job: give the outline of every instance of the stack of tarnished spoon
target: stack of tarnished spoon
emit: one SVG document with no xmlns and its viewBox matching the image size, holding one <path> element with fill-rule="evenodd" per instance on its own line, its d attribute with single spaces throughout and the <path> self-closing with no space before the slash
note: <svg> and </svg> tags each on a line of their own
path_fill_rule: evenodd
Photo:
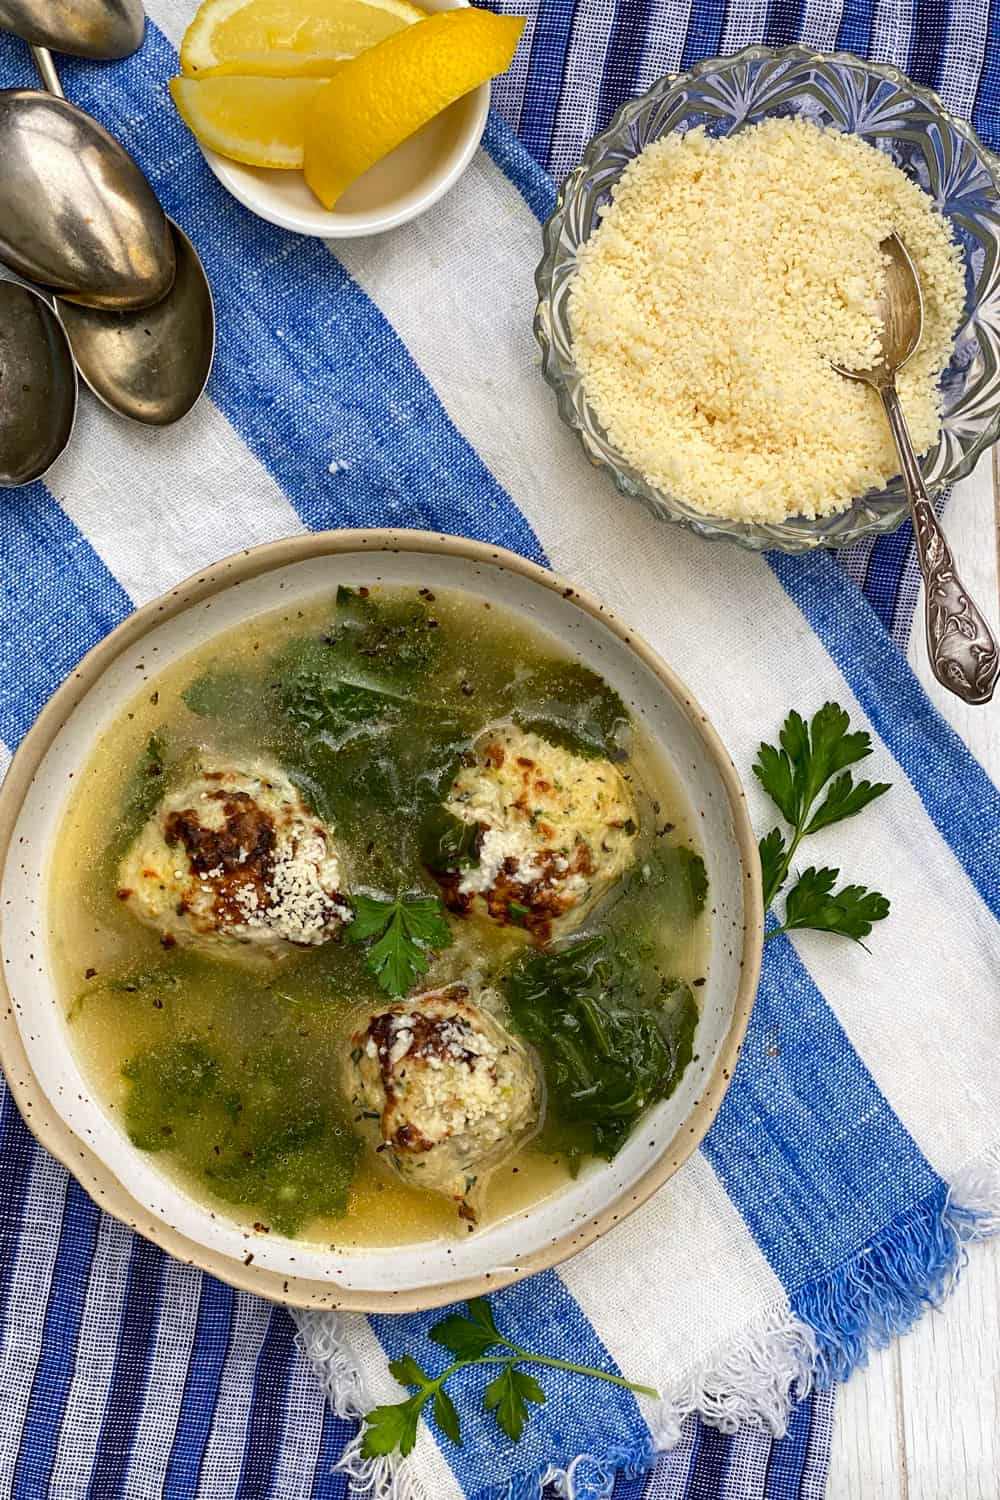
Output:
<svg viewBox="0 0 1000 1500">
<path fill-rule="evenodd" d="M 76 408 L 77 370 L 94 393 L 115 412 L 148 425 L 167 425 L 187 414 L 205 387 L 214 354 L 215 323 L 210 289 L 197 253 L 180 228 L 165 216 L 145 176 L 125 150 L 95 119 L 65 100 L 49 48 L 102 61 L 125 57 L 141 44 L 145 26 L 141 0 L 0 0 L 0 26 L 27 40 L 46 93 L 25 89 L 0 90 L 0 260 L 17 279 L 0 279 L 0 486 L 19 486 L 43 474 L 70 440 Z"/>
</svg>

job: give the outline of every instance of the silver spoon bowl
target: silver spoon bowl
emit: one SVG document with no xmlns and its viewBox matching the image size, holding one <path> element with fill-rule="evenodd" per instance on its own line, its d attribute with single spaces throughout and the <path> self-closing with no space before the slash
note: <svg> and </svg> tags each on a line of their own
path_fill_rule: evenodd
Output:
<svg viewBox="0 0 1000 1500">
<path fill-rule="evenodd" d="M 115 412 L 147 425 L 164 426 L 177 421 L 188 412 L 202 394 L 210 372 L 214 354 L 215 324 L 212 296 L 201 262 L 188 237 L 170 220 L 176 255 L 176 280 L 166 297 L 149 309 L 137 312 L 105 313 L 56 299 L 55 308 L 68 336 L 81 375 L 93 393 Z"/>
<path fill-rule="evenodd" d="M 34 291 L 15 282 L 2 280 L 0 284 L 0 487 L 17 487 L 39 478 L 63 451 L 72 433 L 77 405 L 77 377 L 66 333 L 44 299 Z"/>
<path fill-rule="evenodd" d="M 57 296 L 54 307 L 66 330 L 81 375 L 94 394 L 115 412 L 146 425 L 163 426 L 176 422 L 192 408 L 204 390 L 213 363 L 215 340 L 214 303 L 202 263 L 189 239 L 173 221 L 168 219 L 176 267 L 174 280 L 167 294 L 148 309 L 113 312 L 82 306 Z M 52 94 L 63 98 L 61 82 L 48 49 L 32 46 L 32 54 L 41 79 Z"/>
<path fill-rule="evenodd" d="M 882 323 L 880 357 L 868 368 L 851 370 L 835 364 L 839 374 L 872 387 L 881 399 L 897 450 L 910 506 L 919 561 L 925 588 L 925 627 L 931 669 L 943 685 L 971 705 L 990 702 L 1000 670 L 997 643 L 985 619 L 957 574 L 955 562 L 926 490 L 898 396 L 895 377 L 917 349 L 923 332 L 923 301 L 916 270 L 902 240 L 895 233 L 880 243 L 886 266 L 878 313 Z"/>
<path fill-rule="evenodd" d="M 0 0 L 0 29 L 11 31 L 30 43 L 68 54 L 98 60 L 112 60 L 126 57 L 137 50 L 143 42 L 145 22 L 142 0 Z"/>
<path fill-rule="evenodd" d="M 175 271 L 174 244 L 165 215 L 144 175 L 130 156 L 97 121 L 62 98 L 32 90 L 0 90 L 0 259 L 22 277 L 80 304 L 116 310 L 150 306 L 170 290 Z"/>
</svg>

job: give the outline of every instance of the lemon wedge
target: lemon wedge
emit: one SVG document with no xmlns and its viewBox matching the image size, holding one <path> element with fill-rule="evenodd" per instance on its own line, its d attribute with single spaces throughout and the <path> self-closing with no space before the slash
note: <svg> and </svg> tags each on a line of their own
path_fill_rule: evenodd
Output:
<svg viewBox="0 0 1000 1500">
<path fill-rule="evenodd" d="M 337 76 L 310 101 L 306 123 L 305 174 L 307 183 L 328 210 L 354 180 L 448 106 L 509 66 L 525 23 L 523 17 L 501 16 L 471 8 L 436 14 L 387 38 L 344 65 Z"/>
<path fill-rule="evenodd" d="M 317 95 L 328 86 L 329 79 L 218 76 L 201 79 L 177 77 L 170 80 L 170 91 L 179 113 L 200 142 L 230 159 L 256 166 L 284 169 L 302 169 L 307 112 Z"/>
<path fill-rule="evenodd" d="M 180 56 L 184 75 L 200 78 L 233 74 L 276 76 L 329 76 L 329 59 L 351 58 L 404 28 L 425 19 L 425 13 L 407 0 L 203 0 L 183 39 Z"/>
</svg>

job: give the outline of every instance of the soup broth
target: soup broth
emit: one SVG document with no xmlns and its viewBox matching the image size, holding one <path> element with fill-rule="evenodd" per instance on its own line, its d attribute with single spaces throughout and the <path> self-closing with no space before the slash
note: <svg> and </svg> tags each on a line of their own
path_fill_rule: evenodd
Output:
<svg viewBox="0 0 1000 1500">
<path fill-rule="evenodd" d="M 93 1093 L 134 1141 L 199 1200 L 257 1230 L 346 1247 L 403 1243 L 474 1229 L 553 1193 L 592 1158 L 612 1156 L 648 1106 L 671 1091 L 689 1061 L 707 958 L 710 903 L 688 809 L 668 764 L 610 688 L 531 624 L 466 593 L 378 589 L 350 591 L 270 614 L 215 638 L 148 683 L 103 737 L 80 778 L 62 826 L 51 875 L 51 947 L 74 1046 Z M 242 942 L 194 931 L 186 897 L 151 919 L 122 875 L 163 888 L 184 872 L 143 867 L 145 831 L 176 802 L 169 864 L 197 861 L 184 790 L 207 775 L 232 792 L 234 768 L 256 785 L 293 787 L 303 815 L 326 830 L 340 888 L 305 941 L 263 928 L 240 907 Z M 458 995 L 509 1033 L 533 1080 L 508 1156 L 497 1151 L 454 1192 L 426 1190 L 401 1164 L 403 1134 L 381 1140 L 379 1118 L 354 1074 L 373 1058 L 388 1098 L 390 1064 L 366 1031 L 373 1017 L 389 1015 L 390 1047 L 411 1046 L 422 993 Z M 566 766 L 606 803 L 611 787 L 628 805 L 595 840 L 573 832 Z M 518 803 L 504 826 L 484 806 L 513 771 L 539 807 Z M 213 870 L 200 863 L 205 888 L 252 858 L 253 831 Z M 557 797 L 571 837 L 558 848 L 540 850 Z M 487 1066 L 463 1052 L 466 1073 Z M 536 841 L 518 856 L 514 837 Z"/>
</svg>

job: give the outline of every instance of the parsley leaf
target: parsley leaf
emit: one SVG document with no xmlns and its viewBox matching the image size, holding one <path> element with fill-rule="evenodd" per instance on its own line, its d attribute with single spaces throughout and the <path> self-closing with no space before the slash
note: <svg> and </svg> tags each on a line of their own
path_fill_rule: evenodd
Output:
<svg viewBox="0 0 1000 1500">
<path fill-rule="evenodd" d="M 452 1314 L 434 1326 L 428 1334 L 431 1340 L 447 1349 L 459 1358 L 468 1359 L 477 1359 L 501 1341 L 487 1303 L 480 1298 L 474 1303 L 466 1304 L 472 1317 L 464 1317 L 459 1314 Z"/>
<path fill-rule="evenodd" d="M 787 872 L 787 867 L 785 841 L 780 829 L 776 827 L 759 841 L 759 850 L 762 869 L 764 909 L 770 906 L 781 886 Z"/>
<path fill-rule="evenodd" d="M 838 870 L 826 868 L 818 870 L 810 866 L 802 875 L 787 896 L 784 929 L 808 928 L 838 933 L 859 942 L 870 934 L 873 922 L 884 919 L 889 913 L 890 903 L 883 895 L 859 885 L 848 885 L 833 894 L 833 887 L 839 874 Z"/>
<path fill-rule="evenodd" d="M 845 771 L 830 783 L 824 800 L 812 816 L 805 830 L 808 835 L 831 824 L 856 814 L 890 788 L 888 783 L 871 783 L 866 780 L 854 783 L 849 771 Z"/>
<path fill-rule="evenodd" d="M 439 1388 L 435 1395 L 433 1409 L 434 1418 L 435 1422 L 444 1435 L 461 1447 L 460 1422 L 458 1413 L 451 1399 L 443 1388 Z"/>
<path fill-rule="evenodd" d="M 528 1417 L 528 1402 L 544 1403 L 545 1395 L 538 1383 L 532 1376 L 508 1363 L 495 1379 L 488 1384 L 484 1392 L 483 1401 L 485 1409 L 494 1411 L 499 1426 L 515 1442 L 519 1441 Z"/>
<path fill-rule="evenodd" d="M 386 899 L 360 894 L 354 897 L 354 919 L 347 928 L 347 938 L 352 944 L 371 943 L 366 956 L 366 964 L 384 991 L 395 998 L 407 994 L 429 967 L 428 953 L 448 947 L 453 939 L 440 898 L 409 893 Z"/>
<path fill-rule="evenodd" d="M 413 1357 L 407 1354 L 389 1363 L 390 1372 L 400 1384 L 414 1386 L 424 1389 L 430 1386 L 432 1382 Z"/>
<path fill-rule="evenodd" d="M 408 1455 L 415 1446 L 419 1417 L 426 1398 L 426 1393 L 420 1393 L 397 1405 L 380 1405 L 365 1415 L 365 1428 L 361 1451 L 364 1458 L 385 1456 L 398 1450 L 402 1456 Z"/>
<path fill-rule="evenodd" d="M 777 826 L 759 841 L 765 907 L 771 907 L 788 875 L 795 852 L 803 838 L 860 812 L 889 789 L 889 784 L 855 780 L 848 768 L 873 753 L 870 735 L 864 731 L 849 732 L 849 714 L 838 705 L 829 701 L 818 710 L 809 724 L 795 709 L 788 714 L 779 735 L 779 747 L 762 742 L 753 769 L 763 788 L 793 829 L 789 840 Z M 839 871 L 808 869 L 787 897 L 785 921 L 767 934 L 767 939 L 787 930 L 810 928 L 837 933 L 859 941 L 871 931 L 872 923 L 889 915 L 888 899 L 862 886 L 848 886 L 835 895 L 832 890 Z"/>
</svg>

